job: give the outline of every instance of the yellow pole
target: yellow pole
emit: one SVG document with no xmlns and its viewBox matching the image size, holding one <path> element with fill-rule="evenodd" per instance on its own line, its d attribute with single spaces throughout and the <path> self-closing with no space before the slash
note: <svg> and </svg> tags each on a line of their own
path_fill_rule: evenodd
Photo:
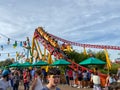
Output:
<svg viewBox="0 0 120 90">
<path fill-rule="evenodd" d="M 105 54 L 106 58 L 107 65 L 108 71 L 110 70 L 112 66 L 111 65 L 111 64 L 108 53 L 106 49 L 104 49 Z"/>
<path fill-rule="evenodd" d="M 88 55 L 87 54 L 85 47 L 84 48 L 84 55 Z"/>
<path fill-rule="evenodd" d="M 36 42 L 38 46 L 38 51 L 39 49 L 41 56 L 42 54 L 42 52 L 39 45 L 37 39 Z"/>
<path fill-rule="evenodd" d="M 35 40 L 36 44 L 35 42 L 36 51 L 38 52 L 39 58 L 40 59 L 42 59 L 42 52 L 39 45 L 37 40 Z"/>
<path fill-rule="evenodd" d="M 52 64 L 52 57 L 50 53 L 48 55 L 48 64 Z M 46 72 L 48 72 L 49 66 L 46 67 Z"/>
<path fill-rule="evenodd" d="M 44 55 L 42 60 L 44 60 L 45 62 L 46 54 L 46 49 L 44 47 Z"/>
</svg>

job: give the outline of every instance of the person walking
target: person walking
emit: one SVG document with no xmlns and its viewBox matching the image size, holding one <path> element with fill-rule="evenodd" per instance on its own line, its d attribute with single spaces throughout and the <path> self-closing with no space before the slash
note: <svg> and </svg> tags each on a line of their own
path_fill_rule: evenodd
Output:
<svg viewBox="0 0 120 90">
<path fill-rule="evenodd" d="M 41 80 L 41 70 L 39 68 L 36 72 L 35 70 L 35 74 L 36 78 L 35 76 L 32 84 L 32 89 L 30 90 L 41 90 L 43 87 Z"/>
<path fill-rule="evenodd" d="M 116 86 L 114 85 L 118 83 L 115 82 L 117 82 L 115 78 L 112 73 L 108 73 L 108 75 L 106 79 L 106 85 L 105 83 L 106 90 L 112 90 L 112 86 Z"/>
<path fill-rule="evenodd" d="M 69 83 L 70 86 L 72 87 L 74 85 L 73 78 L 73 69 L 70 68 L 68 71 Z"/>
<path fill-rule="evenodd" d="M 26 70 L 23 74 L 23 78 L 24 86 L 24 90 L 29 90 L 30 77 L 30 74 L 28 69 L 26 69 Z"/>
<path fill-rule="evenodd" d="M 65 73 L 66 84 L 69 85 L 69 81 L 68 72 L 68 68 L 67 70 L 66 68 Z"/>
<path fill-rule="evenodd" d="M 11 88 L 11 86 L 9 80 L 9 76 L 10 72 L 7 70 L 3 70 L 2 74 L 2 78 L 0 80 L 0 90 L 8 90 L 6 89 Z"/>
<path fill-rule="evenodd" d="M 78 87 L 76 88 L 82 88 L 83 87 L 82 84 L 82 77 L 83 79 L 82 73 L 82 69 L 80 67 L 78 70 Z"/>
<path fill-rule="evenodd" d="M 13 90 L 18 90 L 20 78 L 18 74 L 18 72 L 14 72 L 13 81 Z"/>
<path fill-rule="evenodd" d="M 93 86 L 93 90 L 102 90 L 100 81 L 100 77 L 97 72 L 95 72 L 91 79 L 91 83 L 92 81 L 94 85 Z"/>
</svg>

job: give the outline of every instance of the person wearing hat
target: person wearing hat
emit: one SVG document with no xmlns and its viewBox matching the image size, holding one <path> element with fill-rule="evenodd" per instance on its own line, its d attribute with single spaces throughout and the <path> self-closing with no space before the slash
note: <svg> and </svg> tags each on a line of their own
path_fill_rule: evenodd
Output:
<svg viewBox="0 0 120 90">
<path fill-rule="evenodd" d="M 7 70 L 3 70 L 2 74 L 2 78 L 0 80 L 0 90 L 8 90 L 6 89 L 10 87 L 9 80 L 9 76 L 10 72 Z"/>
</svg>

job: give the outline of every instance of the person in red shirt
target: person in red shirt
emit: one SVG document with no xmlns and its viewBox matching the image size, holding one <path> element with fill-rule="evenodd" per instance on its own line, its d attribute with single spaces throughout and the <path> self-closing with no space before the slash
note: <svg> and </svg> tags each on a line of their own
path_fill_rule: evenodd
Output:
<svg viewBox="0 0 120 90">
<path fill-rule="evenodd" d="M 70 69 L 68 71 L 69 82 L 70 86 L 73 86 L 73 71 L 74 70 Z"/>
<path fill-rule="evenodd" d="M 29 86 L 30 78 L 30 73 L 28 69 L 27 68 L 23 74 L 23 78 L 24 86 L 24 90 L 29 90 Z"/>
</svg>

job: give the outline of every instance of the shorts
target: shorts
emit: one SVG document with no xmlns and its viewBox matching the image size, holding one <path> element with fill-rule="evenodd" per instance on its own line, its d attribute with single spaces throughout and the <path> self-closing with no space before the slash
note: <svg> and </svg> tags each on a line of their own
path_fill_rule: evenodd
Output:
<svg viewBox="0 0 120 90">
<path fill-rule="evenodd" d="M 78 81 L 82 81 L 82 77 L 78 77 Z"/>
<path fill-rule="evenodd" d="M 87 78 L 83 78 L 84 81 L 87 81 Z"/>
<path fill-rule="evenodd" d="M 69 77 L 70 80 L 73 80 L 73 77 Z"/>
</svg>

